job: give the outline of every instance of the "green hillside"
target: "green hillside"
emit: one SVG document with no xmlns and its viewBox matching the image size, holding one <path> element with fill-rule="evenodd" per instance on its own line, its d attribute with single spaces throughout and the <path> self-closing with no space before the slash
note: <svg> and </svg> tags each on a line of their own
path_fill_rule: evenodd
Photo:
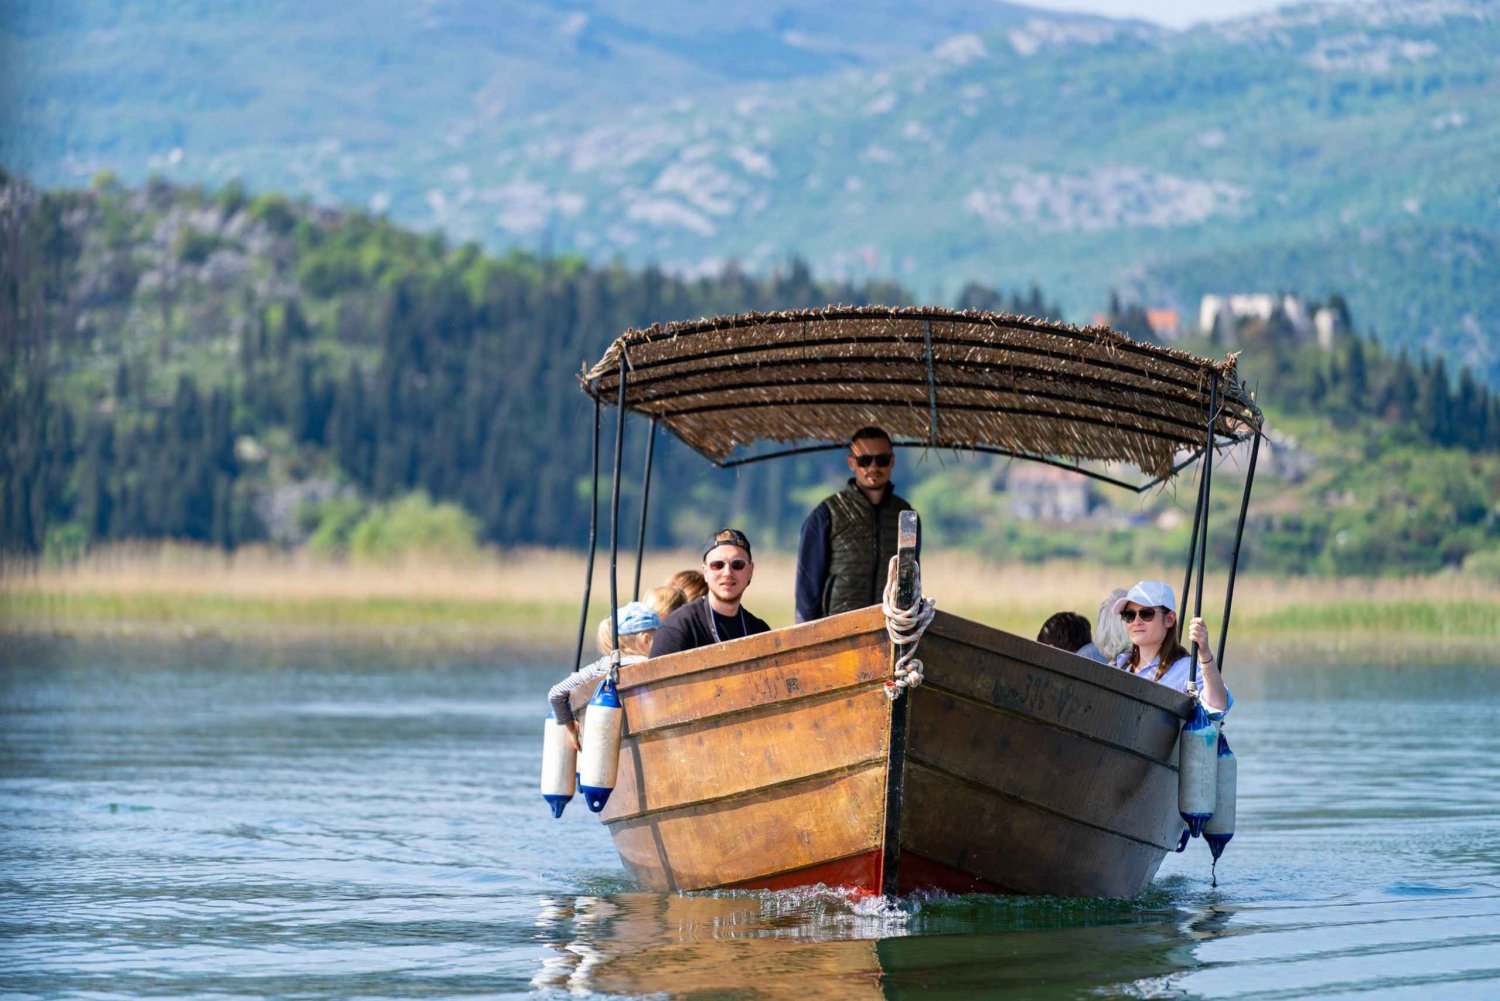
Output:
<svg viewBox="0 0 1500 1001">
<path fill-rule="evenodd" d="M 229 8 L 197 2 L 147 9 L 101 0 L 58 16 L 51 7 L 22 3 L 2 28 L 11 82 L 0 161 L 46 184 L 81 184 L 97 170 L 219 184 L 235 178 L 333 203 L 369 205 L 403 223 L 504 251 L 513 246 L 709 275 L 731 261 L 762 275 L 794 253 L 831 278 L 895 277 L 924 298 L 951 298 L 965 282 L 1046 288 L 1077 321 L 1103 306 L 1110 290 L 1193 314 L 1202 292 L 1339 291 L 1384 344 L 1439 352 L 1500 386 L 1496 242 L 1500 235 L 1492 153 L 1500 144 L 1500 100 L 1493 53 L 1500 49 L 1500 19 L 1491 0 L 1302 5 L 1209 28 L 1170 33 L 1135 23 L 1060 16 L 971 0 L 916 6 L 880 3 L 844 20 L 810 3 L 716 5 L 712 18 L 694 5 L 460 3 L 411 8 L 370 0 L 338 8 L 285 4 Z"/>
<path fill-rule="evenodd" d="M 0 421 L 16 431 L 0 447 L 0 548 L 56 558 L 97 543 L 140 538 L 178 538 L 231 547 L 253 542 L 389 548 L 390 524 L 418 522 L 447 541 L 469 532 L 471 543 L 579 545 L 585 536 L 591 414 L 575 376 L 623 328 L 684 317 L 842 302 L 913 302 L 896 284 L 821 281 L 795 261 L 763 280 L 730 268 L 693 281 L 571 258 L 497 257 L 355 211 L 340 212 L 232 186 L 213 193 L 156 183 L 132 190 L 104 177 L 89 191 L 42 192 L 9 178 L 0 185 Z M 1500 564 L 1500 396 L 1430 358 L 1391 355 L 1345 327 L 1325 352 L 1278 316 L 1237 330 L 1244 370 L 1271 419 L 1245 564 L 1285 572 L 1393 572 Z M 897 482 L 922 511 L 933 544 L 970 545 L 1021 559 L 1065 555 L 1124 564 L 1175 559 L 1186 547 L 1187 485 L 1136 497 L 1087 488 L 1085 521 L 1028 520 L 1015 505 L 1017 467 L 996 459 L 927 454 L 904 451 Z M 742 525 L 766 547 L 789 548 L 808 508 L 843 477 L 836 456 L 815 456 L 718 473 L 681 447 L 659 449 L 650 538 L 657 544 L 690 544 L 725 521 Z M 1212 545 L 1225 548 L 1243 453 L 1222 459 Z M 971 285 L 964 305 L 1049 313 L 1043 293 L 1009 294 Z M 636 524 L 636 484 L 625 495 L 625 524 Z M 631 458 L 644 451 L 638 426 L 627 439 Z"/>
</svg>

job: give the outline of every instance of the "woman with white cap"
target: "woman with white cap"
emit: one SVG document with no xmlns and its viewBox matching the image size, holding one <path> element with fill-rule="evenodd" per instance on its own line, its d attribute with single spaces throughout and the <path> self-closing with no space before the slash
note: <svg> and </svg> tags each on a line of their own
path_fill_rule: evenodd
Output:
<svg viewBox="0 0 1500 1001">
<path fill-rule="evenodd" d="M 571 709 L 570 695 L 575 689 L 604 677 L 609 672 L 612 652 L 611 633 L 618 631 L 622 666 L 647 660 L 653 639 L 662 622 L 656 612 L 644 603 L 633 601 L 620 607 L 616 619 L 616 628 L 612 630 L 609 616 L 602 620 L 598 632 L 598 642 L 604 656 L 580 669 L 550 689 L 548 695 L 554 719 L 565 727 L 575 750 L 579 750 L 579 724 Z"/>
<path fill-rule="evenodd" d="M 1162 581 L 1143 580 L 1131 587 L 1125 596 L 1116 600 L 1112 609 L 1124 622 L 1131 641 L 1130 649 L 1120 654 L 1114 666 L 1181 691 L 1187 692 L 1192 672 L 1189 652 L 1179 639 L 1178 620 L 1173 591 Z M 1209 647 L 1207 630 L 1202 617 L 1190 620 L 1188 639 L 1197 644 L 1199 665 L 1198 678 L 1202 704 L 1211 717 L 1219 717 L 1233 706 L 1233 698 L 1223 683 Z"/>
</svg>

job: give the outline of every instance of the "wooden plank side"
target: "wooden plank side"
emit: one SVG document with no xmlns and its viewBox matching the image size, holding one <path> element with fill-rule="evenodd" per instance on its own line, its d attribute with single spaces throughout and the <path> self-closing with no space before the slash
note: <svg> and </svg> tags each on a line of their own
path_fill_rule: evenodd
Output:
<svg viewBox="0 0 1500 1001">
<path fill-rule="evenodd" d="M 621 689 L 657 683 L 663 679 L 688 675 L 701 671 L 717 669 L 779 654 L 787 654 L 811 646 L 862 635 L 884 635 L 884 616 L 877 606 L 825 618 L 768 632 L 652 659 L 622 670 Z"/>
<path fill-rule="evenodd" d="M 1144 700 L 1036 663 L 940 637 L 929 637 L 922 646 L 927 678 L 919 692 L 945 691 L 1093 739 L 1130 749 L 1158 761 L 1175 766 L 1175 743 L 1182 719 L 1159 704 L 1159 700 Z M 1171 696 L 1178 695 L 1154 683 L 1142 682 Z M 1117 673 L 1098 665 L 1091 665 L 1110 673 Z"/>
<path fill-rule="evenodd" d="M 1044 809 L 1166 848 L 1174 847 L 1182 825 L 1170 807 L 1176 803 L 1178 776 L 1175 768 L 1031 719 L 942 693 L 925 685 L 914 693 L 909 758 Z"/>
<path fill-rule="evenodd" d="M 927 632 L 927 637 L 940 637 L 951 642 L 1001 656 L 1005 660 L 1020 663 L 1053 675 L 1063 676 L 1155 706 L 1185 721 L 1191 709 L 1190 697 L 1151 681 L 1021 637 L 953 615 L 940 612 Z"/>
<path fill-rule="evenodd" d="M 883 635 L 860 634 L 840 637 L 714 668 L 662 678 L 650 684 L 621 685 L 620 693 L 628 733 L 646 735 L 656 730 L 858 686 L 878 685 L 888 674 L 888 646 Z"/>
<path fill-rule="evenodd" d="M 782 702 L 730 716 L 713 717 L 624 739 L 617 785 L 603 814 L 606 821 L 722 798 L 858 764 L 885 761 L 891 705 L 876 682 L 870 687 Z"/>
<path fill-rule="evenodd" d="M 879 848 L 883 815 L 885 767 L 877 764 L 676 810 L 606 822 L 626 869 L 644 888 L 661 891 L 705 889 L 762 878 Z"/>
<path fill-rule="evenodd" d="M 1096 897 L 1133 897 L 1146 889 L 1166 851 L 1022 805 L 997 793 L 935 771 L 915 761 L 908 762 L 902 848 L 1020 893 Z"/>
</svg>

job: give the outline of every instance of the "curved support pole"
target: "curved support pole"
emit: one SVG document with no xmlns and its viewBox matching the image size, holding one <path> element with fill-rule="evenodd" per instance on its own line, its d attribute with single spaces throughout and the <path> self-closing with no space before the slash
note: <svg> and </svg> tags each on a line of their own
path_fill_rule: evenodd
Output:
<svg viewBox="0 0 1500 1001">
<path fill-rule="evenodd" d="M 601 406 L 599 398 L 595 395 L 592 446 L 592 485 L 589 527 L 589 537 L 586 575 L 575 656 L 574 671 L 582 667 L 581 660 L 586 636 L 594 561 L 597 548 L 599 473 L 599 443 L 601 419 Z"/>
<path fill-rule="evenodd" d="M 1203 527 L 1205 504 L 1206 467 L 1211 461 L 1211 449 L 1199 454 L 1204 462 L 1204 469 L 1199 470 L 1199 479 L 1195 503 L 1192 528 L 1188 550 L 1188 559 L 1182 588 L 1179 593 L 1180 601 L 1180 610 L 1185 609 L 1189 591 L 1192 585 L 1197 557 L 1200 531 Z"/>
<path fill-rule="evenodd" d="M 618 620 L 618 582 L 617 573 L 619 541 L 619 514 L 625 418 L 626 414 L 627 360 L 622 350 L 621 355 L 615 443 L 611 489 L 610 564 L 610 611 L 611 633 L 614 649 L 618 653 L 619 649 Z"/>
<path fill-rule="evenodd" d="M 633 595 L 633 600 L 639 601 L 643 559 L 646 537 L 653 458 L 658 418 L 652 417 L 649 425 L 638 537 Z"/>
<path fill-rule="evenodd" d="M 1242 541 L 1261 440 L 1261 435 L 1258 430 L 1253 440 L 1251 453 L 1233 547 L 1216 659 L 1221 675 L 1223 671 L 1223 661 L 1232 605 L 1232 599 Z"/>
<path fill-rule="evenodd" d="M 1195 587 L 1194 617 L 1201 616 L 1203 586 L 1206 575 L 1206 554 L 1208 534 L 1208 520 L 1212 478 L 1214 425 L 1217 416 L 1218 404 L 1217 397 L 1218 379 L 1215 374 L 1210 385 L 1210 402 L 1204 454 L 1202 489 L 1201 530 L 1199 534 L 1198 577 Z M 1198 674 L 1198 647 L 1195 641 L 1190 648 L 1190 661 L 1191 680 L 1196 685 Z"/>
</svg>

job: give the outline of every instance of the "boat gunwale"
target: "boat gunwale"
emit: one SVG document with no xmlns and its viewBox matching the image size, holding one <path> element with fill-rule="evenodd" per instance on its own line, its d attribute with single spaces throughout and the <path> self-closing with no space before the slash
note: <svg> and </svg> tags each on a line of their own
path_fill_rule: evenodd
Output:
<svg viewBox="0 0 1500 1001">
<path fill-rule="evenodd" d="M 884 617 L 878 606 L 870 606 L 809 622 L 790 625 L 759 634 L 666 655 L 622 667 L 618 687 L 621 692 L 663 681 L 744 665 L 765 658 L 866 635 L 884 636 Z M 939 608 L 927 633 L 989 654 L 1012 656 L 998 646 L 1012 642 L 1028 643 L 1039 657 L 1011 658 L 1021 663 L 1161 709 L 1185 721 L 1191 713 L 1192 698 L 1147 679 L 1083 657 L 1039 644 L 1022 636 Z M 746 656 L 740 655 L 750 644 L 765 645 L 769 636 L 775 636 L 775 647 Z M 858 621 L 867 617 L 869 624 Z"/>
<path fill-rule="evenodd" d="M 1030 644 L 1045 658 L 1055 662 L 1050 664 L 1040 659 L 1012 658 L 1026 665 L 1101 689 L 1110 693 L 1163 710 L 1183 720 L 1189 719 L 1193 703 L 1192 696 L 1173 690 L 1154 681 L 1081 656 L 1037 643 L 1015 634 L 939 609 L 927 631 L 949 641 L 987 653 L 1009 656 L 994 645 L 982 642 L 984 635 L 1005 637 Z"/>
<path fill-rule="evenodd" d="M 664 655 L 621 667 L 618 688 L 622 692 L 657 682 L 730 667 L 827 643 L 856 638 L 865 634 L 884 635 L 884 617 L 878 606 L 871 606 L 810 622 L 795 624 L 752 635 Z M 775 647 L 746 656 L 739 655 L 741 651 L 774 641 Z M 869 624 L 850 630 L 833 627 L 857 622 L 859 618 L 869 618 Z"/>
</svg>

